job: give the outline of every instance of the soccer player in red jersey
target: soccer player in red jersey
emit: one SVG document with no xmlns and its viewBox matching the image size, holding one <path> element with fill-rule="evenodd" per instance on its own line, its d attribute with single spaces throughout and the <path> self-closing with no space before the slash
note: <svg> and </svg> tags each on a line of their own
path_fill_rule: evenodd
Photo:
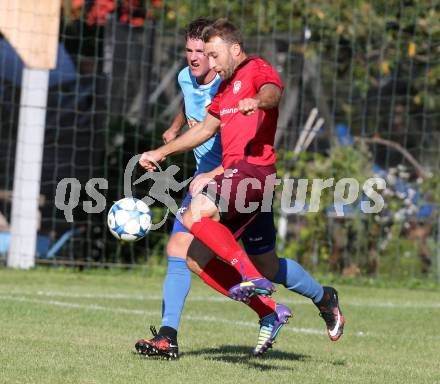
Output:
<svg viewBox="0 0 440 384">
<path fill-rule="evenodd" d="M 284 86 L 274 69 L 266 62 L 258 57 L 249 57 L 244 53 L 242 40 L 239 30 L 225 20 L 219 20 L 204 31 L 205 53 L 209 59 L 210 67 L 220 75 L 223 81 L 204 121 L 174 141 L 153 151 L 145 152 L 140 159 L 140 164 L 146 169 L 151 171 L 155 169 L 155 164 L 171 154 L 189 150 L 210 138 L 220 129 L 222 142 L 223 155 L 222 164 L 225 172 L 215 177 L 192 202 L 183 217 L 183 223 L 194 236 L 240 273 L 243 281 L 229 289 L 229 296 L 234 299 L 245 301 L 255 295 L 270 295 L 274 289 L 272 283 L 260 274 L 236 240 L 244 230 L 260 211 L 271 207 L 276 158 L 273 146 L 278 114 L 278 106 Z M 339 337 L 342 332 L 344 321 L 338 305 L 336 292 L 332 292 L 326 300 L 328 304 L 332 300 L 332 312 L 326 320 L 329 329 L 334 337 Z M 281 324 L 290 314 L 285 306 L 285 318 L 279 319 Z M 270 301 L 270 304 L 276 312 L 277 303 Z M 275 334 L 279 331 L 279 327 L 272 330 Z"/>
<path fill-rule="evenodd" d="M 191 276 L 188 267 L 207 284 L 227 297 L 229 288 L 241 281 L 241 276 L 230 266 L 220 260 L 200 243 L 194 244 L 188 256 L 188 250 L 194 238 L 181 222 L 180 212 L 184 212 L 191 201 L 191 195 L 197 195 L 214 176 L 223 172 L 221 161 L 222 154 L 220 136 L 215 134 L 212 138 L 194 150 L 196 161 L 196 173 L 174 222 L 171 238 L 167 245 L 168 267 L 163 286 L 162 315 L 161 325 L 158 332 L 151 326 L 153 337 L 139 339 L 135 345 L 136 352 L 148 356 L 157 356 L 175 359 L 179 357 L 177 334 L 185 300 L 190 288 Z M 209 58 L 203 54 L 204 43 L 201 39 L 202 30 L 212 22 L 204 18 L 198 18 L 190 23 L 185 32 L 185 50 L 188 65 L 180 71 L 178 79 L 184 98 L 184 109 L 178 114 L 173 123 L 163 136 L 165 143 L 175 139 L 183 128 L 185 117 L 190 127 L 202 121 L 221 81 L 219 75 L 209 67 Z M 240 238 L 251 258 L 256 257 L 256 265 L 263 274 L 272 276 L 270 266 L 271 259 L 267 253 L 275 248 L 275 230 L 273 220 L 273 211 L 259 214 Z M 265 304 L 267 297 L 255 295 L 246 303 L 259 317 L 260 329 L 257 346 L 254 350 L 254 354 L 263 354 L 266 348 L 269 332 L 279 321 L 282 316 L 283 306 L 278 306 L 275 311 Z M 314 298 L 318 297 L 321 287 L 307 284 L 296 284 L 296 289 L 300 286 Z M 198 265 L 190 256 L 195 255 L 199 263 L 202 259 L 202 265 Z"/>
<path fill-rule="evenodd" d="M 283 86 L 276 72 L 268 63 L 257 57 L 247 57 L 242 48 L 241 37 L 233 38 L 240 43 L 229 42 L 224 36 L 212 34 L 216 30 L 214 25 L 207 28 L 204 35 L 205 53 L 209 59 L 210 65 L 221 77 L 223 81 L 203 122 L 175 140 L 154 151 L 143 153 L 139 163 L 148 170 L 154 170 L 154 161 L 161 161 L 171 154 L 188 150 L 212 137 L 220 128 L 223 154 L 222 163 L 225 172 L 213 179 L 220 187 L 224 179 L 232 182 L 230 196 L 221 196 L 221 189 L 214 197 L 210 193 L 212 189 L 206 188 L 194 198 L 189 208 L 183 217 L 183 223 L 196 237 L 221 258 L 236 268 L 241 274 L 246 284 L 241 287 L 236 287 L 229 293 L 238 299 L 243 299 L 257 292 L 269 295 L 273 292 L 273 285 L 257 271 L 235 239 L 254 218 L 258 212 L 240 212 L 235 203 L 239 201 L 237 190 L 241 181 L 253 177 L 259 186 L 247 190 L 242 203 L 247 206 L 250 201 L 262 204 L 266 176 L 274 175 L 276 171 L 274 164 L 276 159 L 273 146 L 278 114 L 278 104 L 281 97 Z M 224 21 L 224 29 L 229 29 L 229 34 L 239 34 L 238 30 L 233 30 L 228 23 Z M 220 211 L 218 205 L 226 202 L 227 206 Z"/>
</svg>

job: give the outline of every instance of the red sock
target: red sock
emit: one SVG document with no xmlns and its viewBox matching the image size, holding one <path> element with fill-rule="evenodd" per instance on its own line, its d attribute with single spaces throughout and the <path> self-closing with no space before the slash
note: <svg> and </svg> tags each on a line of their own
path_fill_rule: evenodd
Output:
<svg viewBox="0 0 440 384">
<path fill-rule="evenodd" d="M 231 266 L 216 258 L 212 258 L 202 271 L 199 276 L 205 283 L 219 292 L 227 297 L 229 288 L 241 282 L 241 275 L 233 268 Z M 256 312 L 260 319 L 274 312 L 276 304 L 273 300 L 267 297 L 259 295 L 251 297 L 248 306 Z"/>
<path fill-rule="evenodd" d="M 248 256 L 240 246 L 229 229 L 220 223 L 215 221 L 210 218 L 202 218 L 201 220 L 194 223 L 190 229 L 191 233 L 222 259 L 234 267 L 235 270 L 242 276 L 242 280 L 245 278 L 259 278 L 263 277 L 257 270 L 250 260 Z"/>
</svg>

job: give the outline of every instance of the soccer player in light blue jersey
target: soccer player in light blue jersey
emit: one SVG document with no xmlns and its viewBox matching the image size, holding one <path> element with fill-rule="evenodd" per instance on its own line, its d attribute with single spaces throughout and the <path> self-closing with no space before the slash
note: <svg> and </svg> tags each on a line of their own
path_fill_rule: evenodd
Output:
<svg viewBox="0 0 440 384">
<path fill-rule="evenodd" d="M 167 273 L 163 286 L 162 317 L 161 326 L 158 333 L 152 326 L 153 339 L 140 339 L 135 346 L 139 353 L 150 356 L 158 355 L 172 359 L 178 357 L 177 333 L 185 300 L 190 288 L 191 280 L 190 269 L 210 286 L 226 296 L 230 288 L 241 281 L 241 276 L 231 266 L 216 258 L 213 253 L 194 238 L 181 222 L 181 216 L 191 202 L 191 198 L 201 191 L 209 180 L 222 173 L 222 153 L 220 136 L 217 134 L 193 150 L 196 161 L 196 173 L 174 223 L 171 237 L 167 245 L 168 265 Z M 240 237 L 247 253 L 259 271 L 269 279 L 276 283 L 282 284 L 288 289 L 311 299 L 318 307 L 324 319 L 329 318 L 333 324 L 334 314 L 328 311 L 339 309 L 337 305 L 328 306 L 328 302 L 334 299 L 334 290 L 329 287 L 322 287 L 295 261 L 290 259 L 276 258 L 275 245 L 276 234 L 274 223 L 273 212 L 261 212 Z M 190 128 L 203 120 L 221 82 L 219 75 L 209 68 L 208 58 L 204 54 L 204 44 L 201 38 L 203 29 L 211 23 L 207 19 L 199 18 L 189 24 L 186 34 L 186 55 L 188 66 L 181 70 L 178 76 L 178 81 L 184 96 L 184 108 L 176 117 L 170 127 L 162 136 L 166 144 L 179 136 L 184 125 L 188 124 Z M 290 310 L 281 304 L 271 307 L 264 296 L 255 295 L 246 303 L 260 317 L 260 331 L 254 355 L 260 356 L 272 345 L 280 330 L 291 315 Z M 338 329 L 338 336 L 330 339 L 337 340 L 342 334 L 343 324 Z"/>
<path fill-rule="evenodd" d="M 163 285 L 162 320 L 159 334 L 152 326 L 153 338 L 146 341 L 145 345 L 148 349 L 140 352 L 150 355 L 167 355 L 171 358 L 178 357 L 177 332 L 185 300 L 191 286 L 191 273 L 187 265 L 186 258 L 189 246 L 194 238 L 182 224 L 178 217 L 188 206 L 191 200 L 191 196 L 189 192 L 185 197 L 174 223 L 171 236 L 166 247 L 168 258 L 168 264 L 167 273 Z M 185 34 L 185 44 L 187 66 L 180 71 L 178 77 L 178 82 L 184 97 L 184 107 L 178 114 L 171 125 L 162 136 L 165 143 L 172 141 L 180 134 L 184 126 L 188 125 L 189 129 L 204 119 L 207 110 L 222 80 L 216 72 L 209 69 L 208 61 L 204 54 L 204 44 L 200 37 L 204 28 L 211 22 L 207 19 L 199 18 L 190 23 Z M 223 171 L 221 167 L 222 154 L 220 137 L 218 133 L 213 137 L 193 150 L 196 162 L 196 167 L 192 187 L 196 186 L 199 174 L 206 178 L 211 178 Z M 135 347 L 139 352 L 138 342 Z"/>
</svg>

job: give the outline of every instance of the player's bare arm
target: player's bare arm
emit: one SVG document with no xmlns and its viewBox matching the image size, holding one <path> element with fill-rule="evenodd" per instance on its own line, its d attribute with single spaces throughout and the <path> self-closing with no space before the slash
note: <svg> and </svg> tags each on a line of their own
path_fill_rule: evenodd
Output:
<svg viewBox="0 0 440 384">
<path fill-rule="evenodd" d="M 208 113 L 203 121 L 196 125 L 174 140 L 154 150 L 143 153 L 139 161 L 139 164 L 148 171 L 154 171 L 156 167 L 155 163 L 163 162 L 167 156 L 175 154 L 189 151 L 208 140 L 210 138 L 220 129 L 220 120 Z"/>
<path fill-rule="evenodd" d="M 183 106 L 180 111 L 176 116 L 169 128 L 163 133 L 162 138 L 165 144 L 175 139 L 180 133 L 183 127 L 185 126 L 186 122 L 186 118 L 184 108 Z"/>
<path fill-rule="evenodd" d="M 269 83 L 263 85 L 260 89 L 256 96 L 252 98 L 246 98 L 239 101 L 238 108 L 241 113 L 245 115 L 250 115 L 256 112 L 257 109 L 261 109 L 266 110 L 274 108 L 278 106 L 282 95 L 282 90 L 278 86 L 274 84 Z"/>
</svg>

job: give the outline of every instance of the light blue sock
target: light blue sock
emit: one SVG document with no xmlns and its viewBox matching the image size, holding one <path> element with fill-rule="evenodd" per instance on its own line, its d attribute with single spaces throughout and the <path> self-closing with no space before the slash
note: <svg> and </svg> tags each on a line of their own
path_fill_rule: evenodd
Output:
<svg viewBox="0 0 440 384">
<path fill-rule="evenodd" d="M 314 303 L 318 303 L 323 298 L 323 287 L 314 280 L 312 276 L 305 271 L 297 262 L 291 259 L 279 258 L 279 269 L 274 279 L 274 282 L 283 285 L 288 289 L 311 299 Z"/>
<path fill-rule="evenodd" d="M 177 332 L 184 304 L 191 285 L 191 273 L 184 259 L 178 257 L 168 256 L 168 267 L 166 276 L 163 285 L 162 317 L 161 327 L 166 326 L 174 328 Z"/>
</svg>

